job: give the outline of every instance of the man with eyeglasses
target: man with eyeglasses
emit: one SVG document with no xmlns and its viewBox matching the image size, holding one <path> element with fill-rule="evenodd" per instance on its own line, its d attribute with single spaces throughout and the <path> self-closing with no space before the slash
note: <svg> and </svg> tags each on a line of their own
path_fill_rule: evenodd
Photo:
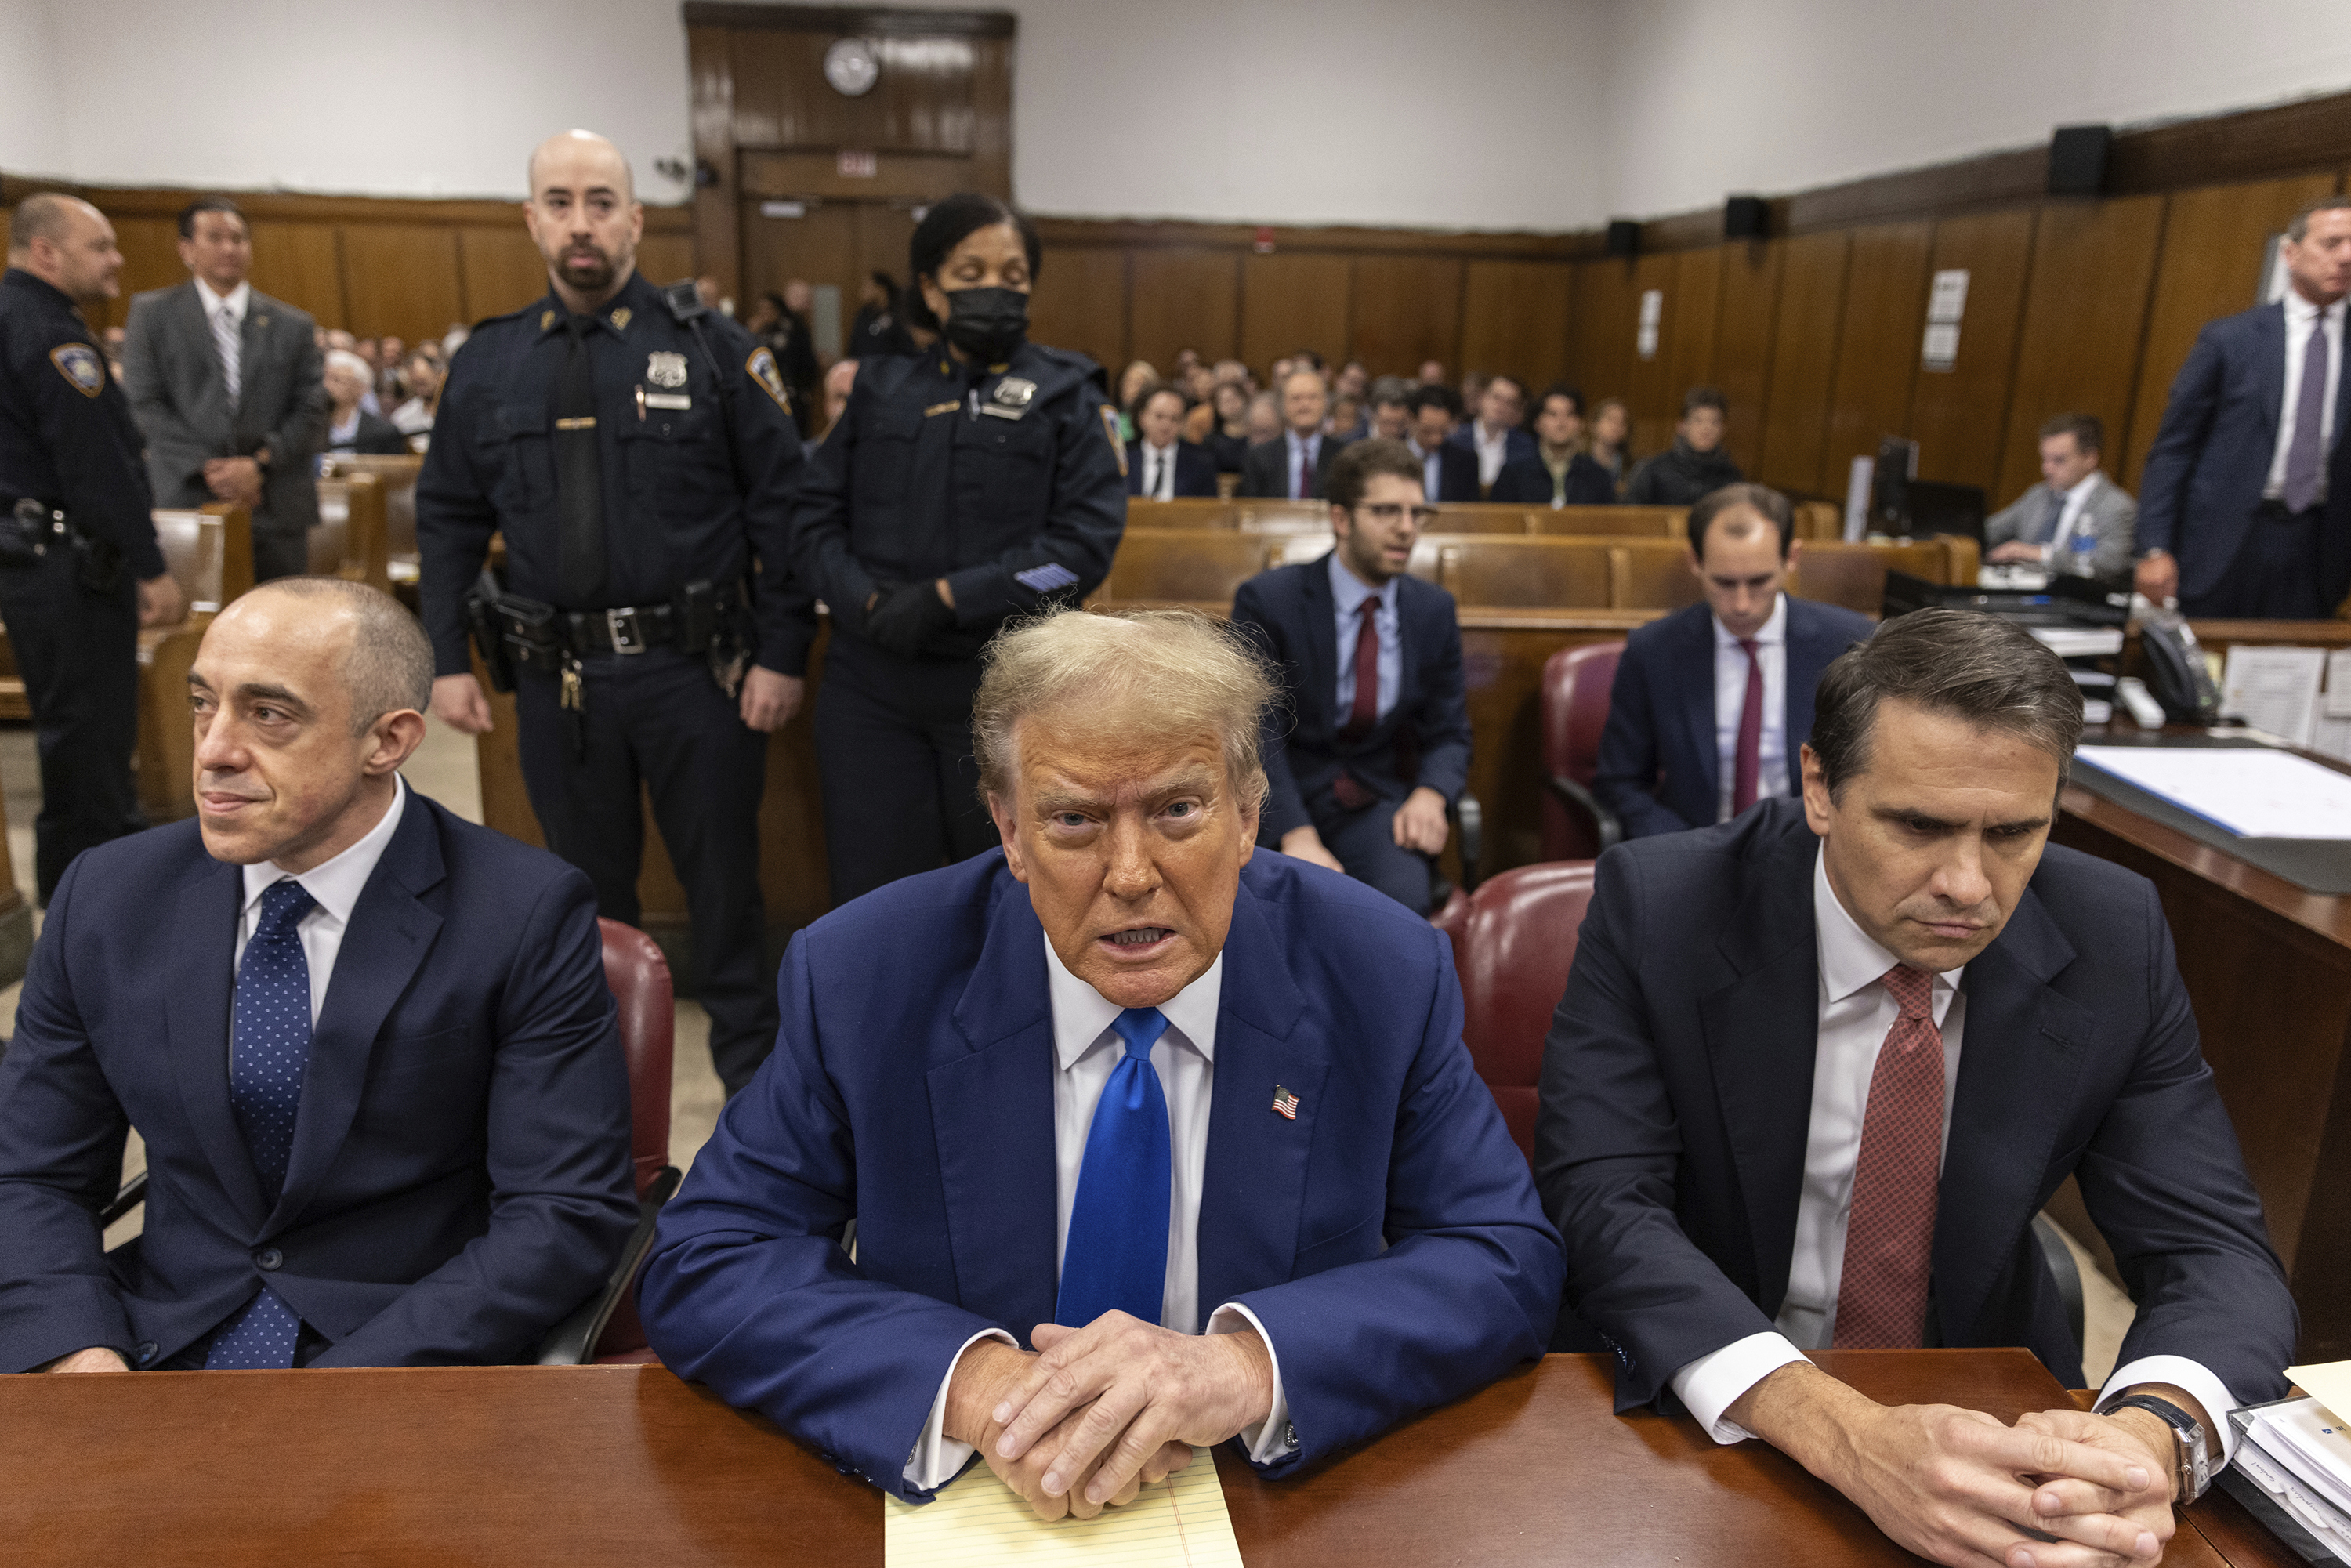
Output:
<svg viewBox="0 0 2351 1568">
<path fill-rule="evenodd" d="M 1433 861 L 1447 841 L 1447 810 L 1466 784 L 1471 746 L 1458 621 L 1452 594 L 1407 573 L 1415 544 L 1436 515 L 1424 492 L 1422 460 L 1401 442 L 1373 438 L 1344 448 L 1331 465 L 1326 489 L 1335 548 L 1324 558 L 1268 571 L 1240 585 L 1233 608 L 1234 623 L 1251 631 L 1276 664 L 1288 702 L 1276 705 L 1263 744 L 1270 790 L 1260 820 L 1259 842 L 1364 881 L 1422 915 L 1429 909 Z"/>
</svg>

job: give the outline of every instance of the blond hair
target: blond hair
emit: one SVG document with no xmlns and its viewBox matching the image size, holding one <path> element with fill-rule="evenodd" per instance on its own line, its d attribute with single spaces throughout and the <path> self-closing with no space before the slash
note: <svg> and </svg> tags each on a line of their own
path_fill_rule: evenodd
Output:
<svg viewBox="0 0 2351 1568">
<path fill-rule="evenodd" d="M 973 702 L 973 737 L 982 798 L 1012 799 L 1018 761 L 1016 730 L 1023 716 L 1081 700 L 1113 727 L 1140 712 L 1153 732 L 1173 737 L 1208 732 L 1218 736 L 1229 787 L 1246 810 L 1260 809 L 1269 787 L 1261 758 L 1260 728 L 1279 689 L 1263 656 L 1232 626 L 1191 611 L 1137 611 L 1102 615 L 1071 608 L 1008 625 L 985 649 L 983 678 Z"/>
</svg>

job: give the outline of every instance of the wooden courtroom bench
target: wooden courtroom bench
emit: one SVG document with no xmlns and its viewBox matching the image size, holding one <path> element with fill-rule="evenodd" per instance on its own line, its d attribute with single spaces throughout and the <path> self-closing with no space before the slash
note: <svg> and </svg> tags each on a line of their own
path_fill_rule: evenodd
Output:
<svg viewBox="0 0 2351 1568">
<path fill-rule="evenodd" d="M 187 604 L 186 615 L 175 625 L 142 629 L 139 635 L 140 680 L 137 768 L 140 803 L 152 822 L 172 821 L 193 814 L 193 736 L 186 680 L 205 629 L 222 608 L 252 587 L 250 517 L 246 509 L 216 502 L 200 510 L 158 510 L 152 515 L 165 561 Z"/>
<path fill-rule="evenodd" d="M 1620 537 L 1682 540 L 1686 535 L 1687 507 L 1573 506 L 1558 508 L 1544 507 L 1530 511 L 1528 533 L 1540 536 L 1595 537 Z"/>
<path fill-rule="evenodd" d="M 423 458 L 416 455 L 366 455 L 334 453 L 324 459 L 322 473 L 325 477 L 339 478 L 356 474 L 371 474 L 383 487 L 387 574 L 392 591 L 413 609 L 416 608 L 420 565 L 415 528 L 414 490 Z"/>
<path fill-rule="evenodd" d="M 320 522 L 309 530 L 308 569 L 312 575 L 335 577 L 391 592 L 385 485 L 377 475 L 354 472 L 345 476 L 322 478 L 317 481 Z"/>
</svg>

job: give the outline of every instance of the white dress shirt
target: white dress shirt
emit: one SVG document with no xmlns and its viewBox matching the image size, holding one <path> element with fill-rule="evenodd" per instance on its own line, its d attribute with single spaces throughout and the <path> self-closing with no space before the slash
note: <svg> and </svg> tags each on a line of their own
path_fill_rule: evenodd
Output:
<svg viewBox="0 0 2351 1568">
<path fill-rule="evenodd" d="M 326 448 L 330 451 L 355 443 L 363 409 L 355 404 L 347 419 L 330 420 Z"/>
<path fill-rule="evenodd" d="M 313 869 L 292 876 L 316 902 L 297 924 L 308 970 L 314 1028 L 325 999 L 340 946 L 358 900 L 399 824 L 408 797 L 404 783 L 396 773 L 394 799 L 379 821 L 348 849 Z M 290 875 L 271 861 L 243 867 L 244 901 L 239 916 L 233 959 L 238 966 L 259 921 L 263 895 L 269 887 Z"/>
<path fill-rule="evenodd" d="M 199 278 L 200 298 L 208 321 L 217 318 L 225 309 L 234 323 L 241 329 L 248 308 L 251 292 L 249 282 L 240 282 L 234 290 L 225 295 L 218 293 L 208 281 Z"/>
<path fill-rule="evenodd" d="M 2274 500 L 2283 497 L 2289 453 L 2296 421 L 2308 337 L 2322 310 L 2290 287 L 2283 299 L 2285 331 L 2284 379 L 2277 436 L 2263 497 Z M 2327 455 L 2331 455 L 2342 361 L 2346 300 L 2339 299 L 2324 310 L 2325 341 L 2329 354 L 2320 430 Z M 2321 464 L 2319 497 L 2323 501 L 2326 495 L 2326 465 Z"/>
<path fill-rule="evenodd" d="M 1819 976 L 1819 1022 L 1803 1176 L 1787 1290 L 1774 1331 L 1751 1334 L 1684 1365 L 1669 1380 L 1674 1392 L 1718 1443 L 1736 1443 L 1754 1435 L 1725 1418 L 1724 1411 L 1773 1370 L 1803 1358 L 1803 1351 L 1832 1348 L 1854 1179 L 1871 1079 L 1886 1036 L 1899 1015 L 1899 1006 L 1879 981 L 1899 960 L 1860 928 L 1830 885 L 1823 858 L 1816 853 L 1813 898 Z M 2225 1385 L 2204 1366 L 2180 1356 L 2145 1356 L 2116 1369 L 2105 1385 L 2109 1392 L 2147 1383 L 2170 1384 L 2194 1396 L 2220 1430 L 2207 1435 L 2219 1442 L 2224 1462 L 2233 1442 L 2225 1414 L 2237 1406 Z M 1964 967 L 1932 977 L 1929 1006 L 1942 1034 L 1945 1062 L 1944 1134 L 1947 1146 L 1960 1062 L 1965 1020 Z"/>
<path fill-rule="evenodd" d="M 1424 495 L 1433 504 L 1441 494 L 1442 464 L 1439 448 L 1434 447 L 1425 450 L 1415 440 L 1407 438 L 1406 445 L 1421 460 L 1424 469 Z"/>
<path fill-rule="evenodd" d="M 1479 456 L 1480 486 L 1490 488 L 1507 460 L 1509 430 L 1489 431 L 1481 421 L 1473 421 L 1471 428 L 1472 441 Z"/>
<path fill-rule="evenodd" d="M 2043 562 L 2058 559 L 2066 552 L 2076 531 L 2088 526 L 2085 516 L 2086 504 L 2103 478 L 2101 471 L 2095 469 L 2074 486 L 2060 493 L 2064 497 L 2058 524 L 2050 539 L 2043 547 Z"/>
<path fill-rule="evenodd" d="M 1217 1024 L 1221 995 L 1221 954 L 1207 972 L 1159 1008 L 1169 1024 L 1149 1053 L 1166 1101 L 1170 1127 L 1171 1171 L 1167 1258 L 1160 1323 L 1186 1335 L 1200 1332 L 1196 1235 L 1210 1122 Z M 1124 1051 L 1112 1026 L 1123 1009 L 1068 970 L 1048 940 L 1045 945 L 1055 1042 L 1054 1116 L 1057 1186 L 1056 1263 L 1065 1247 L 1092 1118 L 1102 1092 Z M 971 1445 L 944 1436 L 947 1393 L 962 1354 L 981 1338 L 1017 1343 L 1010 1334 L 991 1328 L 966 1342 L 943 1376 L 925 1428 L 904 1469 L 908 1484 L 927 1491 L 956 1477 L 975 1451 Z M 1274 1393 L 1267 1418 L 1241 1434 L 1254 1461 L 1269 1462 L 1293 1448 L 1277 1350 L 1260 1322 L 1245 1307 L 1228 1301 L 1210 1315 L 1205 1333 L 1216 1334 L 1254 1328 L 1272 1356 Z"/>
<path fill-rule="evenodd" d="M 1383 718 L 1394 709 L 1401 691 L 1401 645 L 1398 579 L 1392 578 L 1374 591 L 1341 563 L 1336 549 L 1327 556 L 1329 579 L 1332 591 L 1338 653 L 1334 712 L 1341 726 L 1346 722 L 1356 696 L 1355 652 L 1360 632 L 1361 606 L 1368 600 L 1377 600 L 1373 614 L 1378 647 L 1375 716 Z"/>
<path fill-rule="evenodd" d="M 1141 445 L 1140 456 L 1144 466 L 1140 498 L 1165 501 L 1173 499 L 1177 447 L 1172 443 L 1165 448 L 1155 447 L 1145 440 Z"/>
<path fill-rule="evenodd" d="M 1759 746 L 1758 800 L 1787 796 L 1792 790 L 1786 735 L 1786 594 L 1781 593 L 1771 616 L 1754 638 L 1763 679 L 1763 707 Z M 1715 646 L 1715 715 L 1718 747 L 1718 821 L 1729 821 L 1733 815 L 1736 753 L 1747 688 L 1749 662 L 1747 653 L 1718 617 L 1710 619 Z"/>
</svg>

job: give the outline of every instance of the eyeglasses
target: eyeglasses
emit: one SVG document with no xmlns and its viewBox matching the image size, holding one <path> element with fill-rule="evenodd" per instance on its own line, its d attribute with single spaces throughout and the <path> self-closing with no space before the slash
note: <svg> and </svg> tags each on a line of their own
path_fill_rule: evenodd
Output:
<svg viewBox="0 0 2351 1568">
<path fill-rule="evenodd" d="M 1356 509 L 1381 524 L 1393 525 L 1405 516 L 1408 510 L 1412 521 L 1417 528 L 1426 528 L 1436 520 L 1438 515 L 1437 508 L 1424 505 L 1408 508 L 1397 502 L 1363 505 Z"/>
</svg>

